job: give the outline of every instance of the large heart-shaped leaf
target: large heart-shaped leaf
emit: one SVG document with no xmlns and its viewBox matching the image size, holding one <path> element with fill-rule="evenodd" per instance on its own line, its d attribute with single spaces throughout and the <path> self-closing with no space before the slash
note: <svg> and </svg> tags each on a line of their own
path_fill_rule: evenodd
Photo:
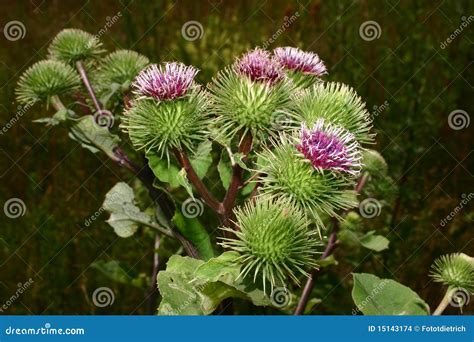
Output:
<svg viewBox="0 0 474 342">
<path fill-rule="evenodd" d="M 416 293 L 409 288 L 391 279 L 381 279 L 374 275 L 365 273 L 353 273 L 353 282 L 352 297 L 359 311 L 366 315 L 429 315 L 429 305 L 421 299 Z"/>
<path fill-rule="evenodd" d="M 236 297 L 250 300 L 256 305 L 269 305 L 270 301 L 260 289 L 250 282 L 238 277 L 240 270 L 240 266 L 236 259 L 239 255 L 234 252 L 227 252 L 206 262 L 176 255 L 171 257 L 167 265 L 166 271 L 161 271 L 158 276 L 158 287 L 163 298 L 158 309 L 158 314 L 169 315 L 207 315 L 212 313 L 225 298 Z"/>
</svg>

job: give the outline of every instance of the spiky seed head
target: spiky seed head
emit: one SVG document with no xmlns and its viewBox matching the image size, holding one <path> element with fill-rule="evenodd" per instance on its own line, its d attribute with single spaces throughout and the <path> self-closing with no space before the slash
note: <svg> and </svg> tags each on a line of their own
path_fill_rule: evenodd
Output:
<svg viewBox="0 0 474 342">
<path fill-rule="evenodd" d="M 355 176 L 360 173 L 361 165 L 361 149 L 359 144 L 351 133 L 341 127 L 327 123 L 322 119 L 318 119 L 311 129 L 308 129 L 303 122 L 300 133 L 300 140 L 296 147 L 311 163 L 314 168 L 321 170 L 333 170 L 347 173 Z"/>
<path fill-rule="evenodd" d="M 252 81 L 273 84 L 277 83 L 284 78 L 284 73 L 281 65 L 273 58 L 271 57 L 270 52 L 257 48 L 245 54 L 235 62 L 235 68 L 238 73 L 247 77 Z"/>
<path fill-rule="evenodd" d="M 448 255 L 444 255 L 437 259 L 432 266 L 431 277 L 433 277 L 434 281 L 442 283 L 452 288 L 462 288 L 469 292 L 474 292 L 474 258 L 468 256 L 462 253 L 455 253 Z"/>
<path fill-rule="evenodd" d="M 64 29 L 54 38 L 48 49 L 50 59 L 61 61 L 71 65 L 75 64 L 78 61 L 84 61 L 90 59 L 94 59 L 100 56 L 105 50 L 102 49 L 102 44 L 96 37 L 89 33 L 79 29 Z"/>
<path fill-rule="evenodd" d="M 223 138 L 230 139 L 241 130 L 250 131 L 262 139 L 275 134 L 283 129 L 295 127 L 297 123 L 293 110 L 292 95 L 295 88 L 291 81 L 285 77 L 280 66 L 272 59 L 267 52 L 257 48 L 236 61 L 233 67 L 227 68 L 219 73 L 209 86 L 213 101 L 212 111 L 218 116 L 216 126 Z"/>
<path fill-rule="evenodd" d="M 149 62 L 148 58 L 134 51 L 128 50 L 118 50 L 109 54 L 101 60 L 94 78 L 94 88 L 100 93 L 105 91 L 109 91 L 115 87 L 123 92 L 129 89 L 130 86 L 139 73 L 141 71 L 147 66 Z"/>
<path fill-rule="evenodd" d="M 204 139 L 207 135 L 210 124 L 210 119 L 208 115 L 208 95 L 201 89 L 195 87 L 184 96 L 174 100 L 169 100 L 157 101 L 153 98 L 139 98 L 132 102 L 132 106 L 126 111 L 123 117 L 121 126 L 125 132 L 128 132 L 130 138 L 135 148 L 141 150 L 145 150 L 146 153 L 150 152 L 169 155 L 169 149 L 176 148 L 180 149 L 185 148 L 192 149 L 197 142 Z"/>
<path fill-rule="evenodd" d="M 43 101 L 54 95 L 61 95 L 79 89 L 80 85 L 80 78 L 76 71 L 68 65 L 58 61 L 48 60 L 44 60 L 36 63 L 26 70 L 20 78 L 17 85 L 16 92 L 17 101 L 24 104 L 31 104 L 39 101 Z"/>
<path fill-rule="evenodd" d="M 305 158 L 303 154 L 299 152 L 296 146 L 299 142 L 297 137 L 282 135 L 277 141 L 273 141 L 271 148 L 266 148 L 258 154 L 257 169 L 261 175 L 259 181 L 263 185 L 260 189 L 262 194 L 277 198 L 283 198 L 308 211 L 314 218 L 316 224 L 319 229 L 324 228 L 322 218 L 325 214 L 340 219 L 336 211 L 349 209 L 357 205 L 356 193 L 352 190 L 355 182 L 353 177 L 345 177 L 336 171 L 321 169 L 315 169 L 309 160 Z"/>
<path fill-rule="evenodd" d="M 326 83 L 320 82 L 307 89 L 302 90 L 297 97 L 296 102 L 296 110 L 301 121 L 306 123 L 311 127 L 318 119 L 322 118 L 331 123 L 342 127 L 352 133 L 361 144 L 368 143 L 373 143 L 374 135 L 369 132 L 372 126 L 372 120 L 370 115 L 366 109 L 365 104 L 353 89 L 348 86 L 341 83 L 330 82 Z"/>
<path fill-rule="evenodd" d="M 268 282 L 272 287 L 277 285 L 281 286 L 285 284 L 288 277 L 299 284 L 298 275 L 307 275 L 306 270 L 317 266 L 315 256 L 321 243 L 309 225 L 309 221 L 302 210 L 285 200 L 272 200 L 268 198 L 260 198 L 254 203 L 248 203 L 244 206 L 235 210 L 237 226 L 241 229 L 236 232 L 229 228 L 222 228 L 234 233 L 238 238 L 224 238 L 222 245 L 240 253 L 240 260 L 242 264 L 241 274 L 242 278 L 252 273 L 254 282 L 261 280 L 264 288 Z"/>
<path fill-rule="evenodd" d="M 181 63 L 175 62 L 170 62 L 159 66 L 154 64 L 139 74 L 133 84 L 136 94 L 143 96 L 149 96 L 161 101 L 166 100 L 174 100 L 179 98 L 185 96 L 194 85 L 194 79 L 199 70 L 191 66 L 187 66 Z"/>
<path fill-rule="evenodd" d="M 317 54 L 310 52 L 306 52 L 298 48 L 292 47 L 277 47 L 273 52 L 275 57 L 278 61 L 288 72 L 288 74 L 298 86 L 306 87 L 316 82 L 319 78 L 327 73 L 327 69 L 323 62 Z"/>
</svg>

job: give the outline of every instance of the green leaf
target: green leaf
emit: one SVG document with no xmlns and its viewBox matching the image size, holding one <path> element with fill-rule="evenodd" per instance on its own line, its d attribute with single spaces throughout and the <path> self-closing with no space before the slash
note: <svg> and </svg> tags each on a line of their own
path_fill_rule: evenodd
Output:
<svg viewBox="0 0 474 342">
<path fill-rule="evenodd" d="M 91 266 L 92 268 L 96 269 L 106 276 L 114 281 L 125 284 L 129 284 L 141 288 L 146 288 L 146 278 L 130 271 L 126 271 L 127 267 L 122 263 L 116 260 L 107 261 L 99 260 L 92 263 Z"/>
<path fill-rule="evenodd" d="M 33 122 L 38 123 L 46 123 L 47 126 L 54 126 L 59 124 L 67 120 L 68 116 L 74 115 L 74 112 L 70 110 L 66 109 L 59 109 L 53 116 L 49 117 L 42 118 L 35 120 L 33 120 Z"/>
<path fill-rule="evenodd" d="M 207 260 L 214 257 L 214 252 L 210 237 L 208 233 L 204 227 L 197 218 L 188 218 L 181 214 L 181 212 L 176 211 L 175 215 L 174 215 L 172 220 L 184 237 L 191 241 L 198 250 L 201 257 L 205 260 Z"/>
<path fill-rule="evenodd" d="M 250 300 L 256 305 L 267 305 L 271 303 L 261 290 L 257 289 L 253 283 L 246 282 L 238 277 L 240 270 L 239 263 L 235 261 L 239 254 L 233 252 L 227 252 L 206 262 L 176 255 L 172 256 L 168 262 L 166 271 L 161 271 L 158 275 L 158 286 L 163 299 L 158 310 L 158 314 L 169 315 L 207 315 L 212 313 L 225 298 L 236 297 Z"/>
<path fill-rule="evenodd" d="M 119 137 L 109 132 L 108 128 L 100 126 L 95 122 L 93 116 L 84 116 L 79 119 L 71 126 L 71 130 L 69 136 L 73 139 L 81 143 L 82 146 L 94 153 L 102 151 L 114 160 L 116 158 L 114 152 L 114 151 L 120 141 Z"/>
<path fill-rule="evenodd" d="M 333 265 L 338 265 L 338 261 L 335 259 L 334 255 L 331 255 L 323 259 L 318 260 L 318 264 L 319 268 L 324 268 L 329 267 Z"/>
<path fill-rule="evenodd" d="M 137 231 L 139 224 L 149 225 L 154 224 L 152 217 L 140 211 L 140 210 L 134 203 L 134 193 L 132 188 L 127 184 L 123 182 L 119 182 L 107 193 L 102 207 L 111 214 L 107 221 L 112 227 L 117 235 L 124 238 L 132 236 Z"/>
<path fill-rule="evenodd" d="M 223 151 L 219 162 L 217 166 L 217 169 L 224 189 L 228 189 L 229 186 L 231 181 L 232 173 L 232 168 L 228 155 L 225 150 Z"/>
<path fill-rule="evenodd" d="M 193 168 L 200 179 L 204 178 L 209 168 L 212 163 L 212 154 L 211 156 L 212 148 L 212 141 L 206 140 L 200 143 L 192 157 L 191 156 L 190 162 Z"/>
<path fill-rule="evenodd" d="M 156 178 L 157 178 L 162 182 L 167 183 L 173 188 L 179 187 L 180 183 L 178 181 L 178 177 L 179 169 L 175 164 L 170 163 L 166 160 L 161 159 L 158 155 L 153 153 L 150 153 L 145 156 L 148 160 L 148 163 L 154 174 Z"/>
<path fill-rule="evenodd" d="M 186 171 L 183 167 L 178 173 L 176 178 L 179 185 L 183 186 L 191 198 L 194 199 L 194 197 L 192 187 L 188 180 Z"/>
<path fill-rule="evenodd" d="M 421 299 L 416 293 L 409 288 L 391 279 L 381 279 L 374 275 L 365 273 L 353 273 L 353 283 L 352 297 L 358 309 L 365 315 L 429 315 L 429 305 Z"/>
<path fill-rule="evenodd" d="M 388 249 L 390 241 L 386 238 L 384 236 L 378 235 L 374 235 L 375 231 L 370 231 L 358 239 L 363 247 L 379 252 L 383 250 Z"/>
</svg>

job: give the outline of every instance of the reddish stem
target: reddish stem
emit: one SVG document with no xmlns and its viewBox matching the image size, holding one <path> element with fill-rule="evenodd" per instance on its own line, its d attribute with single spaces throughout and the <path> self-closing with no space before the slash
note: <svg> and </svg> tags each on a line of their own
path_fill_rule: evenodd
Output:
<svg viewBox="0 0 474 342">
<path fill-rule="evenodd" d="M 314 286 L 314 282 L 321 270 L 316 268 L 312 270 L 312 271 L 306 283 L 299 301 L 295 311 L 293 315 L 301 315 L 303 314 L 309 300 L 312 291 Z M 322 260 L 330 256 L 333 252 L 337 246 L 337 234 L 340 228 L 339 221 L 335 220 L 334 221 L 333 229 L 328 239 L 328 242 L 324 251 L 320 259 Z M 367 178 L 367 174 L 363 174 L 355 187 L 355 191 L 359 194 L 366 182 Z M 346 212 L 342 213 L 345 214 Z"/>
<path fill-rule="evenodd" d="M 193 168 L 187 155 L 183 150 L 173 149 L 173 153 L 180 164 L 185 170 L 187 174 L 188 179 L 194 186 L 206 204 L 213 210 L 218 214 L 223 215 L 224 211 L 221 203 L 215 199 L 211 192 L 208 190 L 206 186 L 198 176 Z"/>
<path fill-rule="evenodd" d="M 231 182 L 223 200 L 224 213 L 224 217 L 223 224 L 225 226 L 229 224 L 233 216 L 233 209 L 234 205 L 238 192 L 242 185 L 244 169 L 236 162 L 232 167 L 232 177 Z M 247 131 L 243 136 L 239 145 L 238 152 L 243 155 L 243 161 L 245 161 L 247 156 L 251 149 L 252 145 L 252 137 L 251 133 Z"/>
</svg>

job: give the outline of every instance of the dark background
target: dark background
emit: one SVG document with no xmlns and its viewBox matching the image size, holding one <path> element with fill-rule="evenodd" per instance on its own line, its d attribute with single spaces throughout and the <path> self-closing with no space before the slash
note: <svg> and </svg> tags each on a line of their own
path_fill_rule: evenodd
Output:
<svg viewBox="0 0 474 342">
<path fill-rule="evenodd" d="M 298 11 L 299 17 L 270 47 L 290 45 L 317 52 L 329 68 L 329 79 L 344 82 L 354 87 L 364 99 L 370 111 L 388 103 L 373 121 L 378 143 L 373 147 L 380 151 L 388 162 L 390 174 L 400 189 L 393 199 L 384 201 L 381 217 L 366 224 L 391 239 L 390 249 L 380 253 L 354 252 L 341 246 L 335 253 L 340 264 L 317 282 L 316 293 L 324 301 L 313 309 L 316 314 L 350 314 L 354 306 L 350 296 L 352 271 L 373 273 L 381 277 L 393 278 L 415 290 L 434 309 L 445 291 L 428 277 L 430 263 L 441 254 L 461 251 L 473 255 L 473 206 L 470 202 L 443 228 L 439 223 L 460 203 L 461 195 L 473 192 L 472 124 L 461 130 L 452 130 L 447 123 L 449 113 L 460 108 L 472 116 L 473 102 L 473 22 L 444 49 L 440 46 L 473 12 L 473 1 L 138 1 L 34 1 L 1 1 L 1 26 L 12 20 L 20 20 L 26 26 L 26 37 L 13 42 L 0 35 L 0 122 L 2 126 L 15 115 L 14 88 L 19 76 L 28 66 L 45 57 L 50 40 L 63 28 L 77 27 L 95 34 L 120 10 L 121 18 L 100 37 L 107 49 L 130 48 L 146 55 L 153 61 L 179 60 L 201 68 L 200 79 L 206 82 L 220 68 L 232 62 L 236 55 L 267 40 L 282 27 L 285 16 L 290 17 Z M 151 270 L 153 238 L 142 233 L 128 239 L 118 239 L 102 218 L 85 228 L 84 221 L 99 208 L 107 191 L 119 180 L 131 181 L 130 176 L 104 157 L 90 153 L 68 138 L 65 130 L 47 127 L 30 121 L 49 115 L 43 106 L 37 105 L 26 113 L 6 134 L 0 135 L 0 204 L 13 197 L 22 199 L 27 207 L 25 215 L 14 220 L 0 214 L 0 305 L 14 294 L 18 285 L 32 278 L 35 282 L 4 313 L 11 314 L 142 314 L 147 312 L 143 289 L 113 283 L 89 265 L 96 260 L 121 260 L 134 272 L 148 274 Z M 110 286 L 115 292 L 115 303 L 105 309 L 97 309 L 91 302 L 91 293 L 100 286 Z M 186 41 L 181 34 L 182 25 L 189 20 L 199 21 L 204 27 L 204 37 L 193 42 Z M 382 29 L 380 37 L 372 41 L 362 40 L 358 28 L 367 20 L 377 21 Z M 460 311 L 449 307 L 446 313 L 456 314 Z M 472 303 L 463 313 L 474 312 Z"/>
</svg>

